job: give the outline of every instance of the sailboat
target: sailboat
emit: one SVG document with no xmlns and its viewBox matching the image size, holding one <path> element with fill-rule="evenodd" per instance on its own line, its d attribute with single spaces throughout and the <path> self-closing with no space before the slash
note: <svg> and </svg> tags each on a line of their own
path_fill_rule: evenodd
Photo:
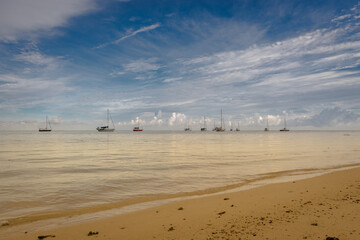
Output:
<svg viewBox="0 0 360 240">
<path fill-rule="evenodd" d="M 265 129 L 263 130 L 265 131 L 269 131 L 269 127 L 268 118 L 267 116 L 267 125 Z"/>
<path fill-rule="evenodd" d="M 139 126 L 135 126 L 133 129 L 134 132 L 139 132 L 144 130 L 141 128 L 140 127 L 140 122 L 139 118 L 137 119 L 138 125 Z"/>
<path fill-rule="evenodd" d="M 223 128 L 223 121 L 222 112 L 222 108 L 221 111 L 221 126 L 220 127 L 216 127 L 215 126 L 214 131 L 221 132 L 225 131 L 225 128 Z"/>
<path fill-rule="evenodd" d="M 279 130 L 281 131 L 288 131 L 290 130 L 286 128 L 286 118 L 284 118 L 284 128 L 282 129 Z"/>
<path fill-rule="evenodd" d="M 188 122 L 188 126 L 184 128 L 184 131 L 191 131 L 191 129 L 189 125 L 189 120 Z"/>
<path fill-rule="evenodd" d="M 238 121 L 238 126 L 235 131 L 240 131 L 239 123 Z"/>
<path fill-rule="evenodd" d="M 48 116 L 46 116 L 46 127 L 44 128 L 39 128 L 39 132 L 48 132 L 52 131 L 51 127 L 50 122 L 48 119 Z"/>
<path fill-rule="evenodd" d="M 115 127 L 112 119 L 110 115 L 109 110 L 107 110 L 107 124 L 106 126 L 102 126 L 95 128 L 99 131 L 97 132 L 113 132 L 115 129 Z M 109 119 L 111 119 L 113 126 L 113 128 L 109 128 Z"/>
<path fill-rule="evenodd" d="M 207 131 L 206 125 L 205 116 L 204 117 L 204 127 L 201 128 L 201 131 Z"/>
</svg>

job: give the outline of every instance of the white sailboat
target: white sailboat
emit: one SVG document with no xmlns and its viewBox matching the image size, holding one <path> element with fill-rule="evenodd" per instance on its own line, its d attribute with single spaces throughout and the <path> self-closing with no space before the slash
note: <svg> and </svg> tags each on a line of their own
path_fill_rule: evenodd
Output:
<svg viewBox="0 0 360 240">
<path fill-rule="evenodd" d="M 51 127 L 50 122 L 48 119 L 48 116 L 46 116 L 46 127 L 44 128 L 39 128 L 39 132 L 48 132 L 52 131 Z"/>
<path fill-rule="evenodd" d="M 222 132 L 225 131 L 225 128 L 223 128 L 223 121 L 222 112 L 222 108 L 221 110 L 221 126 L 220 127 L 216 127 L 215 126 L 214 131 L 218 132 Z"/>
<path fill-rule="evenodd" d="M 95 128 L 99 131 L 97 132 L 112 132 L 116 129 L 115 128 L 113 121 L 109 112 L 109 110 L 107 110 L 107 124 L 106 126 L 102 126 Z M 111 119 L 113 127 L 114 128 L 109 128 L 109 119 Z"/>
</svg>

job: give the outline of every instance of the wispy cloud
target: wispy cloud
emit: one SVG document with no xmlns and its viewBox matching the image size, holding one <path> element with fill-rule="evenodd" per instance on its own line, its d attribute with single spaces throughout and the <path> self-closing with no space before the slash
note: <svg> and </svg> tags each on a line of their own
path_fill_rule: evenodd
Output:
<svg viewBox="0 0 360 240">
<path fill-rule="evenodd" d="M 10 109 L 18 109 L 26 107 L 31 107 L 49 104 L 52 99 L 56 98 L 60 94 L 72 90 L 72 88 L 68 86 L 68 79 L 62 78 L 56 79 L 34 78 L 26 78 L 15 75 L 9 74 L 0 75 L 0 109 L 4 111 L 8 111 Z"/>
<path fill-rule="evenodd" d="M 161 68 L 161 65 L 156 63 L 157 61 L 157 59 L 153 58 L 149 58 L 151 59 L 141 59 L 125 64 L 122 65 L 124 70 L 128 72 L 140 73 L 142 72 L 155 71 Z"/>
<path fill-rule="evenodd" d="M 157 24 L 151 24 L 153 25 L 143 27 L 137 30 L 128 32 L 126 35 L 114 41 L 107 43 L 102 44 L 94 48 L 96 48 L 96 49 L 105 47 L 111 44 L 117 44 L 122 41 L 143 32 L 147 32 L 155 29 L 161 26 L 160 23 L 155 23 Z"/>
<path fill-rule="evenodd" d="M 15 41 L 24 38 L 28 39 L 31 36 L 35 36 L 66 24 L 70 18 L 77 16 L 96 10 L 96 4 L 94 0 L 80 0 L 76 1 L 68 0 L 54 0 L 50 1 L 44 0 L 34 0 L 30 1 L 24 0 L 2 0 L 0 3 L 0 41 Z"/>
<path fill-rule="evenodd" d="M 47 70 L 55 70 L 59 65 L 59 58 L 47 56 L 43 54 L 38 51 L 24 51 L 14 56 L 14 60 L 32 64 L 35 65 L 41 66 L 43 71 L 45 66 L 46 71 Z"/>
</svg>

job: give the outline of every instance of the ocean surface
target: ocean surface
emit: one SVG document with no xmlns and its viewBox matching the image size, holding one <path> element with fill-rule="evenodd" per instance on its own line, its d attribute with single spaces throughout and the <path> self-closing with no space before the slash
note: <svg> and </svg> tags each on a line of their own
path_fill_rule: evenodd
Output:
<svg viewBox="0 0 360 240">
<path fill-rule="evenodd" d="M 338 168 L 360 164 L 360 132 L 342 131 L 325 132 L 317 131 L 264 132 L 260 131 L 228 132 L 218 133 L 214 132 L 146 131 L 142 132 L 118 131 L 111 133 L 99 133 L 95 131 L 55 131 L 47 133 L 32 131 L 0 132 L 0 221 L 15 221 L 22 219 L 35 220 L 47 215 L 67 212 L 71 215 L 72 211 L 82 209 L 88 213 L 100 206 L 121 206 L 117 204 L 138 199 L 155 198 L 175 194 L 190 193 L 199 194 L 201 190 L 214 189 L 220 190 L 227 186 L 238 186 L 257 179 L 263 179 L 286 175 L 290 176 L 312 172 L 327 171 Z"/>
</svg>

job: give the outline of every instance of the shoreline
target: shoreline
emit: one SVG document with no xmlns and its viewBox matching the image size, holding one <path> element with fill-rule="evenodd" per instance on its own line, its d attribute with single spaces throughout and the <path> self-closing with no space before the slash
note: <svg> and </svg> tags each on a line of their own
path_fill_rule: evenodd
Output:
<svg viewBox="0 0 360 240">
<path fill-rule="evenodd" d="M 292 171 L 293 175 L 289 175 L 289 171 L 284 172 L 268 174 L 262 178 L 258 178 L 254 181 L 249 181 L 240 185 L 229 187 L 220 191 L 211 192 L 202 190 L 203 194 L 186 193 L 180 196 L 168 198 L 168 196 L 152 201 L 139 202 L 136 204 L 127 205 L 117 209 L 111 208 L 105 211 L 83 214 L 76 216 L 76 214 L 64 216 L 60 218 L 54 218 L 46 220 L 37 221 L 26 224 L 13 225 L 5 226 L 0 227 L 0 237 L 6 239 L 15 239 L 20 236 L 24 239 L 31 235 L 29 229 L 35 232 L 51 232 L 51 230 L 58 231 L 60 227 L 68 230 L 65 232 L 71 231 L 81 226 L 90 226 L 96 223 L 101 223 L 109 222 L 109 219 L 122 219 L 126 216 L 136 216 L 142 218 L 141 213 L 147 213 L 155 209 L 165 209 L 172 205 L 185 204 L 193 202 L 206 202 L 206 199 L 218 198 L 227 195 L 243 195 L 248 192 L 259 191 L 263 189 L 272 188 L 281 185 L 292 185 L 291 181 L 299 182 L 310 181 L 317 179 L 325 178 L 329 175 L 339 173 L 343 173 L 355 171 L 360 172 L 359 164 L 353 164 L 334 168 L 320 169 L 321 172 L 314 173 L 314 169 L 312 169 L 312 175 L 317 174 L 321 176 L 311 176 L 302 174 L 297 176 L 296 174 L 307 170 Z M 278 181 L 284 174 L 287 179 Z M 66 238 L 58 238 L 62 235 L 57 234 L 57 239 L 68 239 Z M 303 180 L 296 179 L 291 177 L 299 177 Z M 265 183 L 261 184 L 261 180 L 265 180 Z M 268 182 L 269 179 L 276 181 Z M 215 206 L 211 206 L 213 209 Z"/>
</svg>

